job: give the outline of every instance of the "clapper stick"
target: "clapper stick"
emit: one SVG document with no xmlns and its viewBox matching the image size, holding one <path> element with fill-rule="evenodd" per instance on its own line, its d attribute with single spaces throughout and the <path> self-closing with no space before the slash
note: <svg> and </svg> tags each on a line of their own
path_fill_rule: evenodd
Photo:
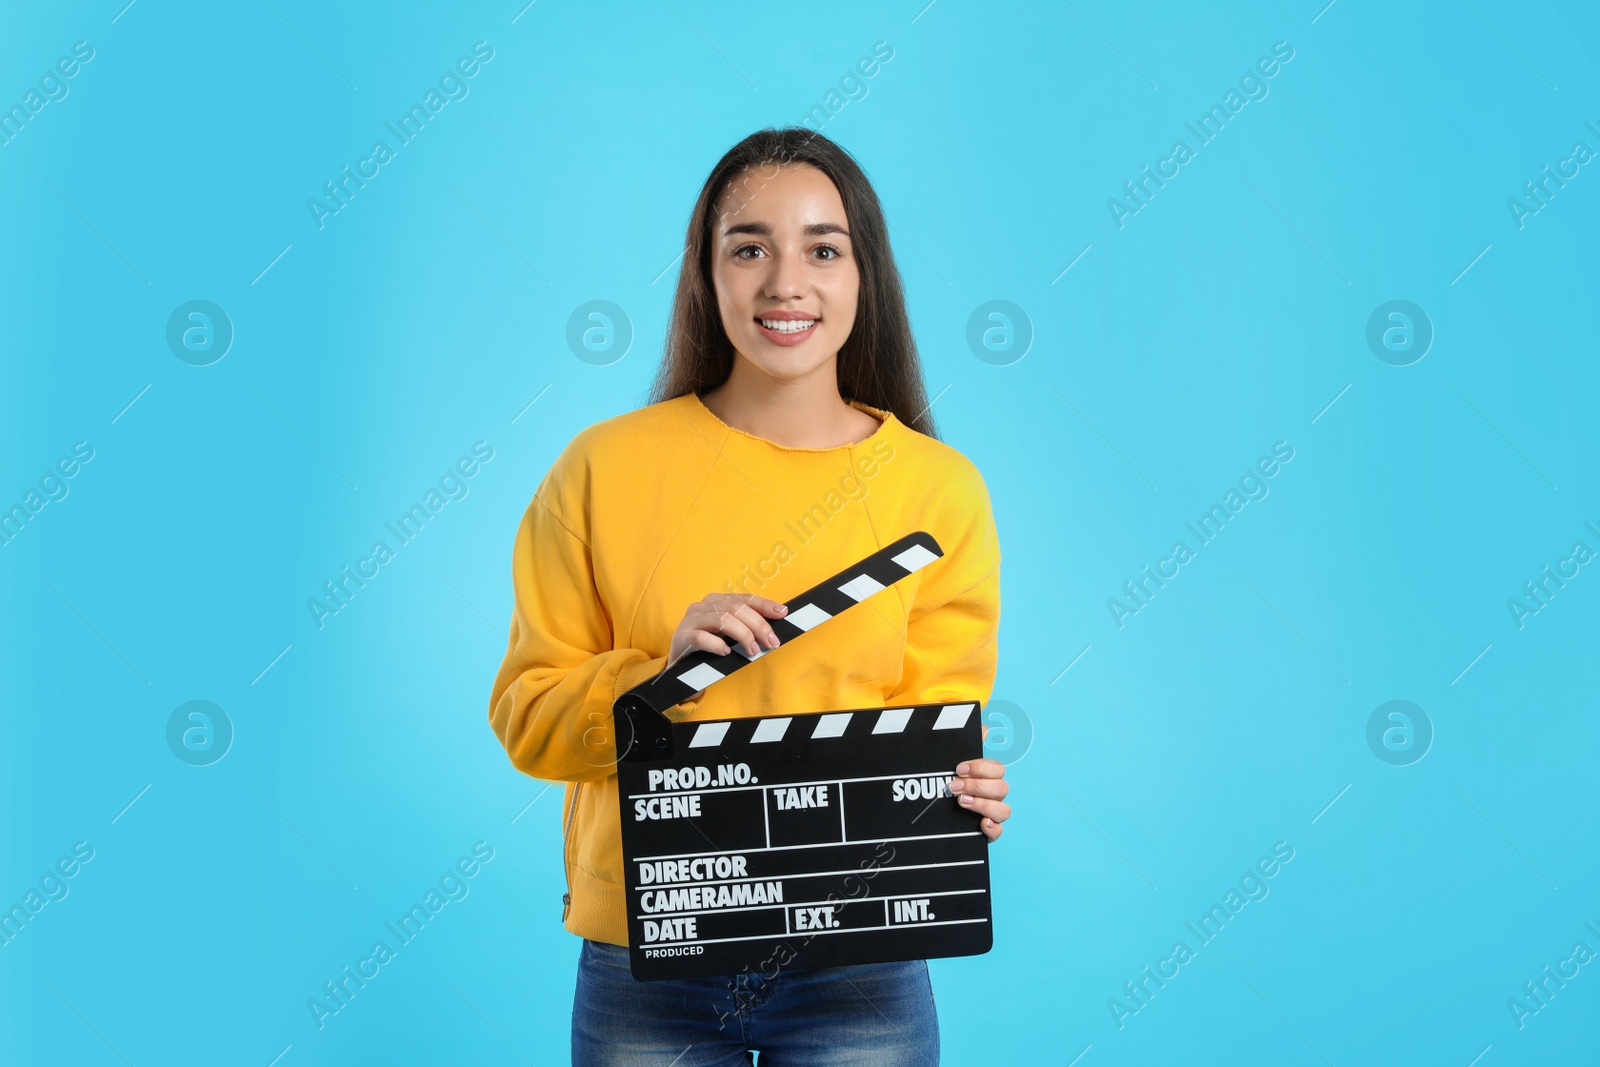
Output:
<svg viewBox="0 0 1600 1067">
<path fill-rule="evenodd" d="M 993 946 L 987 842 L 976 813 L 961 807 L 948 787 L 953 766 L 982 752 L 981 725 L 976 701 L 672 722 L 662 713 L 777 648 L 748 655 L 736 645 L 725 655 L 698 650 L 616 699 L 618 797 L 631 973 L 641 981 L 978 954 Z M 786 603 L 785 617 L 769 621 L 782 640 L 778 648 L 943 556 L 935 538 L 921 530 L 895 542 Z"/>
<path fill-rule="evenodd" d="M 657 760 L 673 756 L 671 724 L 663 713 L 749 663 L 785 647 L 792 640 L 944 555 L 932 535 L 920 530 L 898 540 L 787 602 L 783 618 L 767 620 L 781 641 L 777 649 L 761 649 L 752 657 L 731 640 L 732 651 L 725 655 L 697 648 L 651 679 L 626 692 L 614 702 L 619 760 Z"/>
</svg>

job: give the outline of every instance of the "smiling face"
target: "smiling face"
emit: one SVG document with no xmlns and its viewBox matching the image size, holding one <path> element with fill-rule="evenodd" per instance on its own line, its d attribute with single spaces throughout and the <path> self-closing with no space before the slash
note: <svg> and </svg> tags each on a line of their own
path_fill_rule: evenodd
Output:
<svg viewBox="0 0 1600 1067">
<path fill-rule="evenodd" d="M 718 200 L 712 228 L 712 280 L 723 327 L 739 357 L 773 378 L 793 380 L 823 370 L 836 375 L 836 357 L 854 325 L 860 279 L 843 204 L 835 185 L 823 172 L 805 163 L 782 166 L 770 180 L 748 172 L 737 177 Z"/>
</svg>

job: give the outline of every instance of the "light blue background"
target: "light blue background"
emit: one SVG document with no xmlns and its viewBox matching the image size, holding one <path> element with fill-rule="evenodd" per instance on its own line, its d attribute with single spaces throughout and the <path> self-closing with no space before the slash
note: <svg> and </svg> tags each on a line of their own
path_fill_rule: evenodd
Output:
<svg viewBox="0 0 1600 1067">
<path fill-rule="evenodd" d="M 1520 229 L 1506 202 L 1600 125 L 1600 20 L 1577 1 L 1190 5 L 827 3 L 768 10 L 714 2 L 395 4 L 112 2 L 15 7 L 0 34 L 0 103 L 9 108 L 79 39 L 96 54 L 0 153 L 1 503 L 8 508 L 81 439 L 96 455 L 0 554 L 5 610 L 0 904 L 14 903 L 80 839 L 96 856 L 0 955 L 0 1061 L 32 1064 L 542 1063 L 564 1060 L 578 941 L 561 929 L 560 793 L 513 771 L 485 721 L 511 606 L 510 541 L 535 485 L 561 447 L 590 422 L 639 406 L 658 358 L 689 207 L 715 159 L 753 129 L 798 122 L 878 40 L 895 55 L 822 129 L 858 157 L 886 205 L 940 431 L 985 473 L 1003 542 L 1004 603 L 997 698 L 1024 708 L 1036 736 L 1010 773 L 1016 812 L 992 854 L 998 940 L 990 955 L 932 962 L 947 1062 L 1409 1064 L 1572 1063 L 1600 1040 L 1600 964 L 1589 964 L 1519 1030 L 1506 1002 L 1600 927 L 1595 765 L 1600 567 L 1588 566 L 1520 629 L 1506 602 L 1580 540 L 1600 550 L 1594 399 L 1599 168 L 1590 164 Z M 470 887 L 320 1031 L 306 1005 L 480 839 L 496 850 Z M 305 604 L 481 439 L 495 458 L 321 631 Z M 320 231 L 305 204 L 481 39 L 495 58 Z M 1280 440 L 1295 452 L 1268 487 L 1121 629 L 1106 606 Z M 1106 1002 L 1152 964 L 1277 840 L 1295 859 L 1121 1029 Z M 222 706 L 237 733 L 225 759 L 202 769 L 179 762 L 164 739 L 170 713 L 194 698 Z M 195 368 L 166 347 L 167 317 L 191 298 L 221 304 L 237 332 L 225 359 Z M 1391 298 L 1425 308 L 1436 337 L 1420 363 L 1391 367 L 1366 346 L 1367 316 Z M 1436 734 L 1421 762 L 1392 767 L 1367 747 L 1367 718 L 1392 698 L 1423 707 Z M 579 360 L 564 340 L 573 309 L 600 298 L 626 309 L 633 347 L 608 367 Z M 966 345 L 968 317 L 995 298 L 1024 309 L 1033 341 L 1020 362 L 994 367 Z M 1280 40 L 1295 54 L 1210 145 L 1184 130 Z M 1106 202 L 1181 137 L 1197 156 L 1121 229 Z"/>
</svg>

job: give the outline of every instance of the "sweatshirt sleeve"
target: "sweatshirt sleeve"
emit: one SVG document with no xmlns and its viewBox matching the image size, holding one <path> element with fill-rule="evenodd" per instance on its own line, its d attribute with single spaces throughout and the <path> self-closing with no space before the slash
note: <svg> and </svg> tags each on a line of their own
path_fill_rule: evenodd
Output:
<svg viewBox="0 0 1600 1067">
<path fill-rule="evenodd" d="M 513 562 L 514 607 L 507 651 L 492 688 L 488 719 L 515 768 L 545 780 L 593 781 L 614 773 L 616 758 L 612 706 L 616 696 L 662 671 L 667 660 L 638 649 L 615 649 L 611 623 L 596 587 L 590 544 L 546 504 L 549 478 L 528 506 L 515 538 Z"/>
<path fill-rule="evenodd" d="M 888 703 L 915 704 L 971 700 L 985 704 L 991 695 L 997 670 L 1000 609 L 1000 547 L 986 486 L 974 467 L 966 491 L 955 491 L 946 496 L 952 505 L 950 520 L 933 529 L 945 556 L 927 567 L 909 614 L 902 677 Z"/>
</svg>

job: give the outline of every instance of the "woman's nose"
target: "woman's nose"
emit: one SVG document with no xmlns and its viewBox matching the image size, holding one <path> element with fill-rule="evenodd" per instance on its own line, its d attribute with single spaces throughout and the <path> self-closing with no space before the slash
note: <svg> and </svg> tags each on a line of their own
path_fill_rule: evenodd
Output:
<svg viewBox="0 0 1600 1067">
<path fill-rule="evenodd" d="M 782 300 L 803 295 L 806 287 L 805 266 L 799 253 L 781 253 L 774 256 L 772 268 L 768 279 L 767 296 L 772 299 Z"/>
</svg>

